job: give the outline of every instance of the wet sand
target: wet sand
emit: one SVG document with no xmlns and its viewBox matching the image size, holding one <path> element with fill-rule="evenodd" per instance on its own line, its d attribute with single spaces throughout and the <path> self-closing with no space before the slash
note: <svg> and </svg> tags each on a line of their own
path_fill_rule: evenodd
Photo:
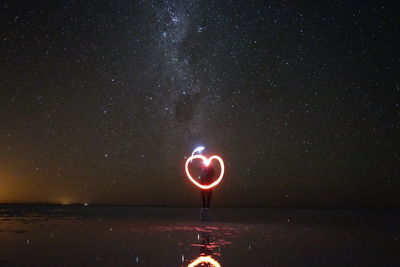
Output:
<svg viewBox="0 0 400 267">
<path fill-rule="evenodd" d="M 7 266 L 192 266 L 201 261 L 223 266 L 400 266 L 400 213 L 395 211 L 316 210 L 240 209 L 212 209 L 212 222 L 199 222 L 199 208 L 144 208 L 101 206 L 4 206 L 0 207 L 0 266 Z"/>
</svg>

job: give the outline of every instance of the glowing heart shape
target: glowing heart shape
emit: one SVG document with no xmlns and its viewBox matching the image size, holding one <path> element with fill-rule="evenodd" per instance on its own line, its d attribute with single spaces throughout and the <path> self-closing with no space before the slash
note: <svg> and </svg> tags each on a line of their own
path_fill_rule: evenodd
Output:
<svg viewBox="0 0 400 267">
<path fill-rule="evenodd" d="M 186 173 L 191 182 L 195 184 L 197 186 L 202 189 L 209 189 L 214 187 L 220 183 L 223 177 L 224 173 L 224 168 L 225 170 L 223 159 L 216 155 L 214 155 L 207 159 L 205 156 L 201 155 L 193 155 L 187 159 L 186 162 L 185 167 Z M 213 159 L 217 159 L 220 164 L 221 168 L 221 172 L 219 177 L 215 181 L 210 184 L 206 185 L 201 184 L 194 179 L 191 175 L 188 168 L 189 163 L 195 159 L 202 159 L 204 164 L 207 166 L 210 164 Z"/>
</svg>

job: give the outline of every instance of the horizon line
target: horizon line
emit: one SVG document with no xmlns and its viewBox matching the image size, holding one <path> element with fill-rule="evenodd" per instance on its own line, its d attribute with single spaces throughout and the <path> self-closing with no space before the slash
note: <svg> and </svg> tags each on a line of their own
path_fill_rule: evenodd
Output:
<svg viewBox="0 0 400 267">
<path fill-rule="evenodd" d="M 20 203 L 0 203 L 0 207 L 3 206 L 60 206 L 67 207 L 71 206 L 76 207 L 102 206 L 119 207 L 125 207 L 148 208 L 201 208 L 200 206 L 188 205 L 156 205 L 134 204 L 108 203 L 70 203 L 66 204 L 58 203 L 38 202 L 32 203 L 22 202 Z M 282 209 L 305 210 L 372 210 L 370 211 L 377 210 L 400 211 L 400 207 L 391 206 L 379 207 L 371 207 L 339 206 L 323 206 L 325 207 L 317 206 L 239 206 L 219 205 L 212 208 L 223 208 L 246 209 Z"/>
</svg>

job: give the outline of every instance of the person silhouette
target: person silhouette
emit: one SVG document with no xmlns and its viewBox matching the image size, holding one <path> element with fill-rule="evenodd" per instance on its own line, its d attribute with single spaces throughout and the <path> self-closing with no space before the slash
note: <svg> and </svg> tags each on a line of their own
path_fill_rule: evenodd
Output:
<svg viewBox="0 0 400 267">
<path fill-rule="evenodd" d="M 206 185 L 210 184 L 211 183 L 215 173 L 214 168 L 210 165 L 203 165 L 202 170 L 201 168 L 200 182 L 201 184 Z M 212 188 L 208 189 L 201 189 L 201 195 L 203 204 L 203 208 L 209 208 L 212 194 Z"/>
</svg>

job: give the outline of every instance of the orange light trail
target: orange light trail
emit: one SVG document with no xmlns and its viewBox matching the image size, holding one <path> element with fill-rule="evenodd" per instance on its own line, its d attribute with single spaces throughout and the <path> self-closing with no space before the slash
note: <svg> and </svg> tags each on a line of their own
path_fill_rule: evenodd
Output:
<svg viewBox="0 0 400 267">
<path fill-rule="evenodd" d="M 201 256 L 197 258 L 186 267 L 194 267 L 198 265 L 203 263 L 207 263 L 212 265 L 216 267 L 221 267 L 221 265 L 214 259 L 210 256 Z"/>
<path fill-rule="evenodd" d="M 221 157 L 214 155 L 207 159 L 205 156 L 201 155 L 193 155 L 187 159 L 186 162 L 185 167 L 186 173 L 191 182 L 193 183 L 200 188 L 206 190 L 214 187 L 220 183 L 223 178 L 225 166 L 224 168 L 224 163 Z M 191 175 L 188 167 L 190 162 L 195 159 L 202 159 L 204 164 L 207 166 L 211 163 L 212 160 L 217 159 L 220 164 L 221 168 L 221 172 L 219 177 L 215 181 L 208 185 L 203 185 L 196 181 Z"/>
</svg>

